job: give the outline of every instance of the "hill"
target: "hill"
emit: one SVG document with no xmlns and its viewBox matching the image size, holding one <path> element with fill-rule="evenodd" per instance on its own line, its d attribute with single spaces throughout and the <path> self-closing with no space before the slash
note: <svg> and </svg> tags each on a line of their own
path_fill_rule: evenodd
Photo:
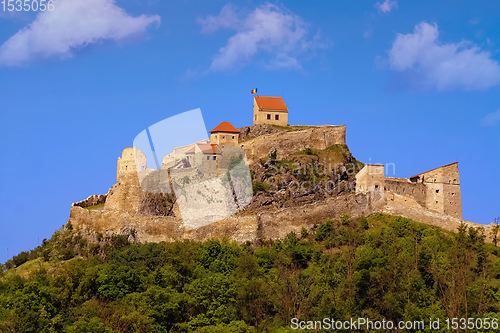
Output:
<svg viewBox="0 0 500 333">
<path fill-rule="evenodd" d="M 420 332 L 447 332 L 445 318 L 489 318 L 490 323 L 500 320 L 500 251 L 495 245 L 485 243 L 482 230 L 462 225 L 457 233 L 414 222 L 405 218 L 381 214 L 354 219 L 344 215 L 340 222 L 319 221 L 310 232 L 303 228 L 300 234 L 290 233 L 282 240 L 262 242 L 258 244 L 239 244 L 230 240 L 183 241 L 142 244 L 131 244 L 124 235 L 102 236 L 97 244 L 89 243 L 69 224 L 35 250 L 15 257 L 8 265 L 19 267 L 0 276 L 0 331 L 5 332 L 224 332 L 292 332 L 293 317 L 304 321 L 321 321 L 325 318 L 348 321 L 352 318 L 418 323 L 422 321 L 425 326 Z M 441 330 L 429 329 L 429 318 L 440 319 Z M 348 331 L 368 332 L 365 327 Z M 481 332 L 498 332 L 494 329 L 482 329 Z"/>
</svg>

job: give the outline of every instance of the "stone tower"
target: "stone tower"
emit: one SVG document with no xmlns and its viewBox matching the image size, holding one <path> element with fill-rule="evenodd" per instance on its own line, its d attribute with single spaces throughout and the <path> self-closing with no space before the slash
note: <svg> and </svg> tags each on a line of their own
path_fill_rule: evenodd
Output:
<svg viewBox="0 0 500 333">
<path fill-rule="evenodd" d="M 422 173 L 409 178 L 412 183 L 421 183 L 426 185 L 426 207 L 432 210 L 462 219 L 461 196 L 459 171 L 457 162 L 451 164 Z"/>
<path fill-rule="evenodd" d="M 209 132 L 211 133 L 210 142 L 211 144 L 215 144 L 221 146 L 237 146 L 238 144 L 239 135 L 240 131 L 236 129 L 233 125 L 228 122 L 222 122 L 216 127 Z"/>
</svg>

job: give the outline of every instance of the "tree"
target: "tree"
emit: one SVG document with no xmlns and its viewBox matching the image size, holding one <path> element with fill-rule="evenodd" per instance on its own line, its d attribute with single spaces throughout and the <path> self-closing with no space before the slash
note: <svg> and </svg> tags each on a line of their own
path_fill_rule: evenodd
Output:
<svg viewBox="0 0 500 333">
<path fill-rule="evenodd" d="M 498 233 L 500 230 L 500 218 L 496 217 L 498 218 L 495 218 L 495 225 L 491 228 L 490 232 L 494 245 L 497 246 L 498 238 Z"/>
</svg>

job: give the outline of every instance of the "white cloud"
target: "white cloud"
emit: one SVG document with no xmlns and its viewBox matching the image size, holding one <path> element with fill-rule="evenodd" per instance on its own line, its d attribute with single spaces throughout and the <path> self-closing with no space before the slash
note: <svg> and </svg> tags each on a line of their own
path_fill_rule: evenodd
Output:
<svg viewBox="0 0 500 333">
<path fill-rule="evenodd" d="M 440 90 L 458 89 L 467 91 L 474 90 L 484 90 L 494 86 L 500 84 L 500 66 L 498 62 L 491 58 L 491 54 L 470 42 L 462 41 L 458 43 L 442 44 L 438 42 L 438 28 L 436 24 L 432 25 L 422 22 L 416 26 L 413 33 L 405 34 L 398 34 L 389 52 L 389 64 L 391 69 L 405 74 L 412 84 L 421 87 L 434 87 Z"/>
<path fill-rule="evenodd" d="M 397 1 L 398 0 L 386 0 L 382 3 L 377 2 L 374 7 L 385 13 L 390 12 L 392 9 L 397 8 L 398 8 Z"/>
<path fill-rule="evenodd" d="M 208 71 L 223 71 L 242 66 L 259 54 L 266 54 L 268 58 L 265 63 L 265 67 L 276 69 L 302 69 L 298 57 L 319 48 L 328 48 L 331 43 L 322 41 L 318 32 L 312 40 L 307 39 L 307 26 L 302 19 L 285 8 L 267 3 L 260 6 L 243 18 L 239 18 L 233 6 L 227 4 L 218 16 L 212 16 L 198 20 L 202 26 L 202 33 L 210 33 L 222 28 L 235 30 L 236 34 L 229 38 L 226 45 L 220 49 L 218 54 L 214 58 Z"/>
<path fill-rule="evenodd" d="M 500 123 L 500 109 L 497 110 L 497 111 L 490 113 L 481 119 L 481 123 L 480 121 L 481 126 L 486 127 L 490 127 L 494 126 L 499 123 Z"/>
<path fill-rule="evenodd" d="M 57 0 L 53 11 L 40 12 L 34 21 L 29 26 L 22 29 L 4 43 L 0 48 L 0 65 L 9 66 L 22 66 L 35 60 L 55 57 L 63 59 L 73 56 L 75 50 L 93 44 L 108 40 L 115 41 L 120 41 L 142 35 L 150 24 L 155 23 L 160 24 L 160 17 L 156 15 L 152 16 L 142 15 L 138 17 L 129 16 L 122 8 L 116 6 L 113 0 Z"/>
</svg>

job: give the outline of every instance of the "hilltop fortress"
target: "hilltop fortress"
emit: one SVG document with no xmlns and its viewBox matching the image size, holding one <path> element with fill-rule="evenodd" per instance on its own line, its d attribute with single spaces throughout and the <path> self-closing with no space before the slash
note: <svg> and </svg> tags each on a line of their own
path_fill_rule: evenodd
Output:
<svg viewBox="0 0 500 333">
<path fill-rule="evenodd" d="M 144 242 L 172 241 L 182 239 L 204 240 L 211 238 L 223 238 L 234 239 L 240 242 L 283 238 L 290 232 L 300 232 L 301 228 L 311 229 L 328 218 L 335 221 L 345 214 L 355 218 L 377 212 L 403 216 L 421 222 L 455 231 L 461 223 L 477 226 L 483 226 L 462 220 L 461 196 L 458 162 L 407 178 L 385 177 L 384 165 L 361 164 L 354 159 L 346 146 L 346 126 L 288 126 L 288 109 L 281 97 L 254 96 L 253 126 L 236 129 L 228 122 L 223 122 L 211 131 L 210 139 L 177 148 L 163 158 L 161 170 L 149 169 L 145 155 L 137 148 L 125 148 L 118 159 L 116 183 L 106 195 L 94 196 L 72 205 L 70 219 L 72 225 L 86 230 L 90 233 L 127 234 L 131 241 Z M 215 181 L 217 177 L 227 173 L 232 160 L 224 156 L 236 149 L 244 151 L 255 183 L 264 184 L 252 197 L 235 191 L 235 187 Z M 293 193 L 291 184 L 307 177 L 287 171 L 269 178 L 269 171 L 292 161 L 305 170 L 310 164 L 312 175 L 304 182 L 304 193 Z M 313 171 L 320 157 L 331 160 L 342 159 L 341 170 L 325 169 Z M 334 193 L 315 186 L 316 179 L 322 179 L 338 191 Z M 348 171 L 349 163 L 355 166 L 351 176 Z M 266 188 L 267 182 L 276 188 L 272 191 Z M 187 198 L 186 191 L 190 185 L 192 195 Z M 205 211 L 203 218 L 199 218 L 200 209 Z"/>
</svg>

